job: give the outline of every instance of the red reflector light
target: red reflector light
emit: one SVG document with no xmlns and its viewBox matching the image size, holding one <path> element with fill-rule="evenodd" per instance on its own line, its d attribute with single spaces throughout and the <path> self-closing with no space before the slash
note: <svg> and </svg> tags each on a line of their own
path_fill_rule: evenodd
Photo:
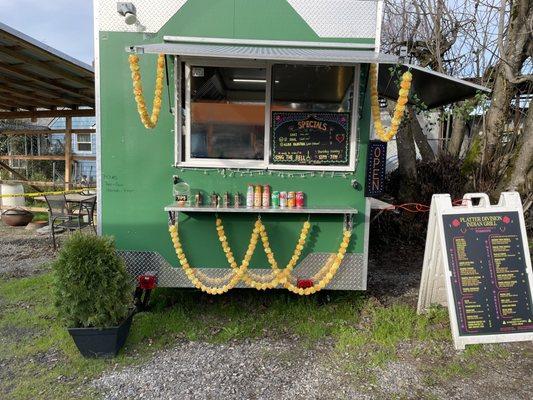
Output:
<svg viewBox="0 0 533 400">
<path fill-rule="evenodd" d="M 297 282 L 297 287 L 303 289 L 312 287 L 314 284 L 313 280 L 311 279 L 298 279 Z"/>
<path fill-rule="evenodd" d="M 144 290 L 150 290 L 155 288 L 157 283 L 157 277 L 154 275 L 141 275 L 137 277 L 138 281 L 138 287 Z"/>
</svg>

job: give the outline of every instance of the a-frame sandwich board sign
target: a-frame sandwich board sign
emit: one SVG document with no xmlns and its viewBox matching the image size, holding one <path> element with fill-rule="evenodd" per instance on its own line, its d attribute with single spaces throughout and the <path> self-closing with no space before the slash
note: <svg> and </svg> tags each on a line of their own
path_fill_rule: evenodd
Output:
<svg viewBox="0 0 533 400">
<path fill-rule="evenodd" d="M 464 349 L 466 344 L 507 342 L 533 340 L 533 276 L 522 205 L 519 194 L 515 192 L 503 192 L 497 205 L 491 205 L 488 196 L 483 193 L 471 193 L 464 196 L 459 205 L 454 206 L 448 194 L 437 194 L 432 197 L 417 312 L 425 312 L 431 304 L 441 304 L 448 307 L 451 328 L 455 349 Z"/>
</svg>

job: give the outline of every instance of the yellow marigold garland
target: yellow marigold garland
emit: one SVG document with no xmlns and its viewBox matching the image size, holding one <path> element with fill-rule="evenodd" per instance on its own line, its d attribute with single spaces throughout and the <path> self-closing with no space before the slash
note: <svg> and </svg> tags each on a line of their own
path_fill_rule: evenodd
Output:
<svg viewBox="0 0 533 400">
<path fill-rule="evenodd" d="M 260 219 L 256 221 L 245 256 L 240 266 L 238 266 L 227 240 L 221 220 L 217 218 L 216 222 L 217 232 L 223 249 L 232 271 L 223 277 L 217 278 L 211 278 L 202 272 L 190 266 L 181 245 L 176 225 L 169 226 L 170 235 L 179 261 L 186 275 L 196 288 L 209 294 L 222 294 L 235 287 L 241 279 L 249 286 L 261 290 L 274 288 L 281 284 L 291 292 L 301 295 L 310 295 L 326 287 L 335 275 L 343 259 L 350 242 L 351 231 L 344 230 L 341 244 L 337 253 L 331 256 L 323 267 L 313 276 L 312 281 L 321 279 L 311 287 L 305 288 L 299 288 L 291 282 L 295 279 L 291 274 L 301 254 L 311 225 L 307 220 L 302 228 L 298 242 L 292 257 L 285 269 L 280 270 L 270 247 L 266 230 Z M 262 241 L 264 249 L 273 272 L 267 275 L 259 275 L 248 272 L 249 263 L 257 246 L 259 235 Z M 229 280 L 224 286 L 211 287 L 207 286 L 202 280 L 219 285 Z"/>
<path fill-rule="evenodd" d="M 335 275 L 344 257 L 350 241 L 351 235 L 351 231 L 347 230 L 344 230 L 343 235 L 343 239 L 337 253 L 331 262 L 331 265 L 328 266 L 329 262 L 328 261 L 322 270 L 318 272 L 324 275 L 319 282 L 308 288 L 299 288 L 288 280 L 284 285 L 285 288 L 294 293 L 301 295 L 311 295 L 321 290 L 328 285 Z"/>
<path fill-rule="evenodd" d="M 370 76 L 371 104 L 372 114 L 376 136 L 382 141 L 386 142 L 391 140 L 396 135 L 405 111 L 412 80 L 412 76 L 411 72 L 407 71 L 402 75 L 400 86 L 399 95 L 389 130 L 385 131 L 381 122 L 380 109 L 378 99 L 377 78 L 378 70 L 376 64 L 370 64 Z"/>
<path fill-rule="evenodd" d="M 262 240 L 265 253 L 273 271 L 269 274 L 265 275 L 255 274 L 249 270 L 244 274 L 242 279 L 245 284 L 258 290 L 264 290 L 274 288 L 281 284 L 285 284 L 289 275 L 297 263 L 309 232 L 310 224 L 308 221 L 304 222 L 302 229 L 300 233 L 299 240 L 291 259 L 284 269 L 280 270 L 276 261 L 275 262 L 274 254 L 270 247 L 265 227 L 259 219 L 258 229 Z M 227 240 L 221 219 L 217 217 L 216 222 L 217 233 L 223 249 L 226 255 L 228 262 L 233 269 L 235 269 L 235 264 L 233 258 L 233 254 Z"/>
<path fill-rule="evenodd" d="M 161 110 L 163 86 L 165 59 L 163 54 L 159 54 L 157 62 L 156 79 L 152 112 L 149 116 L 147 109 L 143 93 L 140 70 L 139 63 L 139 57 L 135 54 L 131 54 L 129 57 L 129 61 L 133 85 L 133 91 L 137 105 L 137 109 L 142 123 L 148 129 L 154 128 L 157 124 L 159 116 Z"/>
<path fill-rule="evenodd" d="M 228 283 L 222 286 L 210 287 L 203 283 L 198 277 L 195 270 L 190 266 L 182 247 L 179 237 L 178 231 L 176 225 L 170 225 L 169 228 L 170 235 L 180 264 L 186 275 L 196 288 L 209 294 L 222 294 L 235 287 L 240 280 L 247 269 L 252 255 L 255 250 L 259 235 L 258 230 L 258 222 L 256 222 L 256 228 L 253 230 L 247 252 L 240 266 L 234 270 Z"/>
<path fill-rule="evenodd" d="M 291 273 L 297 263 L 303 249 L 305 243 L 307 232 L 310 227 L 309 222 L 305 222 L 299 241 L 295 249 L 293 256 L 284 270 L 280 271 L 277 267 L 277 263 L 270 248 L 266 231 L 263 225 L 260 229 L 260 233 L 264 248 L 274 273 L 278 273 L 277 279 L 285 288 L 294 293 L 301 295 L 310 295 L 322 289 L 329 284 L 335 275 L 343 259 L 350 241 L 351 231 L 347 230 L 343 231 L 343 239 L 336 255 L 328 260 L 324 266 L 313 276 L 312 281 L 319 279 L 319 282 L 308 288 L 299 288 L 290 281 L 295 280 Z"/>
</svg>

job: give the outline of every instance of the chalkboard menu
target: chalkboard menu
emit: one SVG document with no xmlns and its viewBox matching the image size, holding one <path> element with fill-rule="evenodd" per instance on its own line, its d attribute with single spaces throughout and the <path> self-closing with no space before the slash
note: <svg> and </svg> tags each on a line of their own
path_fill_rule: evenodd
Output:
<svg viewBox="0 0 533 400">
<path fill-rule="evenodd" d="M 533 332 L 533 305 L 526 268 L 526 264 L 518 212 L 500 212 L 442 215 L 448 264 L 451 274 L 451 282 L 459 331 L 459 335 L 473 335 Z"/>
<path fill-rule="evenodd" d="M 302 112 L 272 112 L 271 163 L 276 164 L 316 165 L 327 166 L 349 166 L 350 134 L 350 113 L 334 113 L 318 112 L 314 113 Z"/>
</svg>

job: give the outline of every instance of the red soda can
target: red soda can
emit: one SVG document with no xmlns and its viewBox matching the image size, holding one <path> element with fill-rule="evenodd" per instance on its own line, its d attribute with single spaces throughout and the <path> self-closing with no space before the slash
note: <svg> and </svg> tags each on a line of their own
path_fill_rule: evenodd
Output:
<svg viewBox="0 0 533 400">
<path fill-rule="evenodd" d="M 297 191 L 296 194 L 295 203 L 297 208 L 301 208 L 304 207 L 304 193 L 301 191 Z"/>
<path fill-rule="evenodd" d="M 269 208 L 270 206 L 270 197 L 271 199 L 270 186 L 268 185 L 263 185 L 262 200 L 262 207 L 265 208 Z"/>
<path fill-rule="evenodd" d="M 283 191 L 279 192 L 279 202 L 280 208 L 284 208 L 287 207 L 287 193 L 286 191 Z"/>
<path fill-rule="evenodd" d="M 295 207 L 296 201 L 296 195 L 294 191 L 290 191 L 287 195 L 287 206 L 288 208 L 292 208 Z"/>
</svg>

